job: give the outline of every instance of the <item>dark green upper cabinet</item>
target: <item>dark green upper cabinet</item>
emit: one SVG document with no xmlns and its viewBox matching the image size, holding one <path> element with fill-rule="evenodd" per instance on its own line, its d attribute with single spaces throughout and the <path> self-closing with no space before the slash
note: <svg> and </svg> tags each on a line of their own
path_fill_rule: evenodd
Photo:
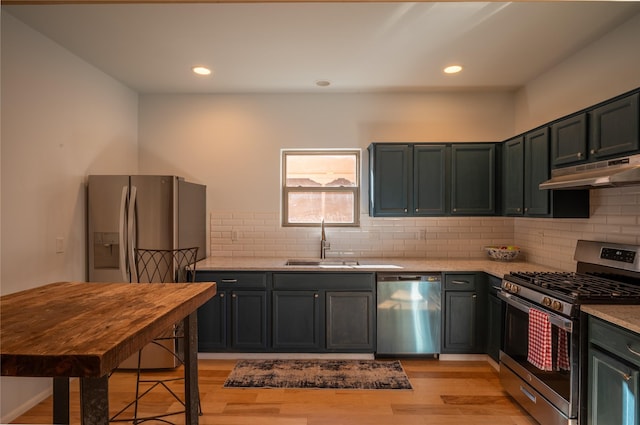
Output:
<svg viewBox="0 0 640 425">
<path fill-rule="evenodd" d="M 594 160 L 601 160 L 617 155 L 636 152 L 640 149 L 640 132 L 639 93 L 635 94 L 610 102 L 594 109 L 590 113 L 590 120 L 589 155 Z"/>
<path fill-rule="evenodd" d="M 547 127 L 542 127 L 504 142 L 503 151 L 503 209 L 505 215 L 516 216 L 548 217 L 563 218 L 584 218 L 589 217 L 589 190 L 539 190 L 539 184 L 547 180 L 550 174 L 549 132 Z"/>
<path fill-rule="evenodd" d="M 553 168 L 578 165 L 582 163 L 594 162 L 628 154 L 634 154 L 640 151 L 640 95 L 636 89 L 634 93 L 622 95 L 556 121 L 550 124 L 551 136 L 551 164 Z"/>
<path fill-rule="evenodd" d="M 505 215 L 514 215 L 518 216 L 523 214 L 524 210 L 524 137 L 520 136 L 504 142 L 503 153 L 503 194 L 504 206 L 503 210 Z"/>
<path fill-rule="evenodd" d="M 529 215 L 548 216 L 550 211 L 550 190 L 539 190 L 539 184 L 547 180 L 550 174 L 549 153 L 549 143 L 548 128 L 546 127 L 527 133 L 524 137 L 524 214 Z M 587 213 L 588 211 L 588 201 L 587 203 Z"/>
<path fill-rule="evenodd" d="M 495 215 L 495 177 L 496 145 L 491 143 L 480 143 L 476 144 L 451 144 L 451 215 Z"/>
<path fill-rule="evenodd" d="M 413 150 L 413 214 L 418 216 L 433 215 L 442 215 L 446 214 L 446 187 L 447 165 L 446 145 L 414 145 Z"/>
<path fill-rule="evenodd" d="M 551 127 L 551 153 L 552 157 L 551 161 L 554 168 L 556 167 L 575 164 L 587 161 L 588 158 L 587 149 L 588 142 L 587 137 L 587 113 L 582 113 L 568 117 L 552 124 Z"/>
<path fill-rule="evenodd" d="M 370 164 L 370 216 L 440 216 L 452 214 L 459 215 L 491 215 L 495 213 L 495 144 L 489 143 L 463 144 L 411 144 L 375 143 L 369 146 Z"/>
<path fill-rule="evenodd" d="M 370 216 L 404 216 L 409 215 L 410 208 L 409 201 L 409 196 L 411 192 L 412 159 L 412 146 L 405 144 L 378 144 L 369 146 L 370 170 Z"/>
</svg>

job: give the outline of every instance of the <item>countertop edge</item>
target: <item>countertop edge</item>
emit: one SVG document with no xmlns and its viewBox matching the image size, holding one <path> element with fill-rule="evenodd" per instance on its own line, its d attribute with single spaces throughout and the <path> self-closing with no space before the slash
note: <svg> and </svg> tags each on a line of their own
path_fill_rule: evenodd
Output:
<svg viewBox="0 0 640 425">
<path fill-rule="evenodd" d="M 640 335 L 640 305 L 584 305 L 580 307 L 582 311 L 592 316 L 599 318 L 608 322 L 619 326 Z"/>
</svg>

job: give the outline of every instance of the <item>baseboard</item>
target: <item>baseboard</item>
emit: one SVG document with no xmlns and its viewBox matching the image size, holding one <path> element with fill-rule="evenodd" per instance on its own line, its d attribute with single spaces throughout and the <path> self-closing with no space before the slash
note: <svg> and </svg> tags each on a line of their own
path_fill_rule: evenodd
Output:
<svg viewBox="0 0 640 425">
<path fill-rule="evenodd" d="M 50 387 L 44 390 L 25 401 L 11 411 L 3 415 L 0 419 L 0 424 L 9 424 L 14 420 L 27 412 L 38 404 L 43 401 L 49 397 L 53 394 L 53 389 L 54 388 Z"/>
<path fill-rule="evenodd" d="M 304 360 L 311 359 L 326 359 L 349 360 L 374 360 L 374 355 L 370 353 L 248 353 L 234 352 L 232 353 L 198 353 L 198 360 L 204 360 L 209 359 L 213 360 L 244 359 L 300 359 Z"/>
<path fill-rule="evenodd" d="M 440 354 L 439 359 L 443 361 L 486 361 L 491 358 L 485 354 Z"/>
</svg>

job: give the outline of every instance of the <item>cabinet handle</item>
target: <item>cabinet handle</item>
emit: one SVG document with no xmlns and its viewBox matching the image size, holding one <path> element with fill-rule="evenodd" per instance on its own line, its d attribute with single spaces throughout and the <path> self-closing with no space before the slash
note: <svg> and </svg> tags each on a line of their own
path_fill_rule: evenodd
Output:
<svg viewBox="0 0 640 425">
<path fill-rule="evenodd" d="M 452 280 L 450 283 L 458 285 L 462 285 L 469 284 L 469 281 L 461 280 Z"/>
<path fill-rule="evenodd" d="M 415 210 L 416 213 L 420 211 L 419 210 L 417 207 Z"/>
<path fill-rule="evenodd" d="M 221 282 L 224 283 L 236 283 L 238 282 L 237 279 L 222 279 Z"/>
<path fill-rule="evenodd" d="M 314 296 L 314 298 L 318 298 L 319 296 L 319 294 L 315 293 Z"/>
<path fill-rule="evenodd" d="M 404 208 L 404 212 L 407 213 L 408 211 L 408 209 L 406 208 Z"/>
<path fill-rule="evenodd" d="M 577 158 L 581 158 L 583 154 L 580 152 L 579 152 L 576 154 Z"/>
<path fill-rule="evenodd" d="M 453 212 L 457 212 L 457 208 L 455 208 L 454 207 Z"/>
<path fill-rule="evenodd" d="M 636 351 L 637 350 L 632 349 L 630 344 L 627 344 L 627 349 L 632 353 L 637 356 L 640 356 L 640 352 Z"/>
<path fill-rule="evenodd" d="M 236 294 L 232 294 L 232 298 L 237 298 L 237 295 Z"/>
<path fill-rule="evenodd" d="M 473 294 L 472 297 L 474 299 L 478 298 L 477 297 L 477 294 Z"/>
<path fill-rule="evenodd" d="M 219 298 L 224 298 L 225 296 L 224 292 L 223 294 L 222 292 L 219 296 L 221 297 Z"/>
<path fill-rule="evenodd" d="M 597 151 L 594 149 L 593 148 L 590 152 L 591 154 L 595 154 Z"/>
</svg>

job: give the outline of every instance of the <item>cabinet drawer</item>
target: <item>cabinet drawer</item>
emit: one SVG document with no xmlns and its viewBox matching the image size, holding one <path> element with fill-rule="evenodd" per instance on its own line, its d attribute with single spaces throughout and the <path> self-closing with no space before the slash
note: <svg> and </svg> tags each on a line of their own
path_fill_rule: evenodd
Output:
<svg viewBox="0 0 640 425">
<path fill-rule="evenodd" d="M 237 272 L 222 272 L 196 271 L 196 281 L 212 281 L 217 283 L 219 289 L 232 289 L 236 288 L 241 289 L 267 289 L 267 273 Z"/>
<path fill-rule="evenodd" d="M 273 289 L 277 290 L 373 290 L 375 281 L 373 273 L 333 273 L 311 272 L 309 273 L 274 273 L 273 278 Z"/>
<path fill-rule="evenodd" d="M 476 290 L 476 278 L 475 274 L 445 274 L 445 290 L 451 290 L 470 291 Z"/>
<path fill-rule="evenodd" d="M 640 366 L 640 354 L 635 354 L 640 352 L 640 335 L 634 333 L 623 329 L 594 317 L 589 317 L 589 339 L 592 344 L 595 344 L 620 357 L 636 365 Z"/>
</svg>

